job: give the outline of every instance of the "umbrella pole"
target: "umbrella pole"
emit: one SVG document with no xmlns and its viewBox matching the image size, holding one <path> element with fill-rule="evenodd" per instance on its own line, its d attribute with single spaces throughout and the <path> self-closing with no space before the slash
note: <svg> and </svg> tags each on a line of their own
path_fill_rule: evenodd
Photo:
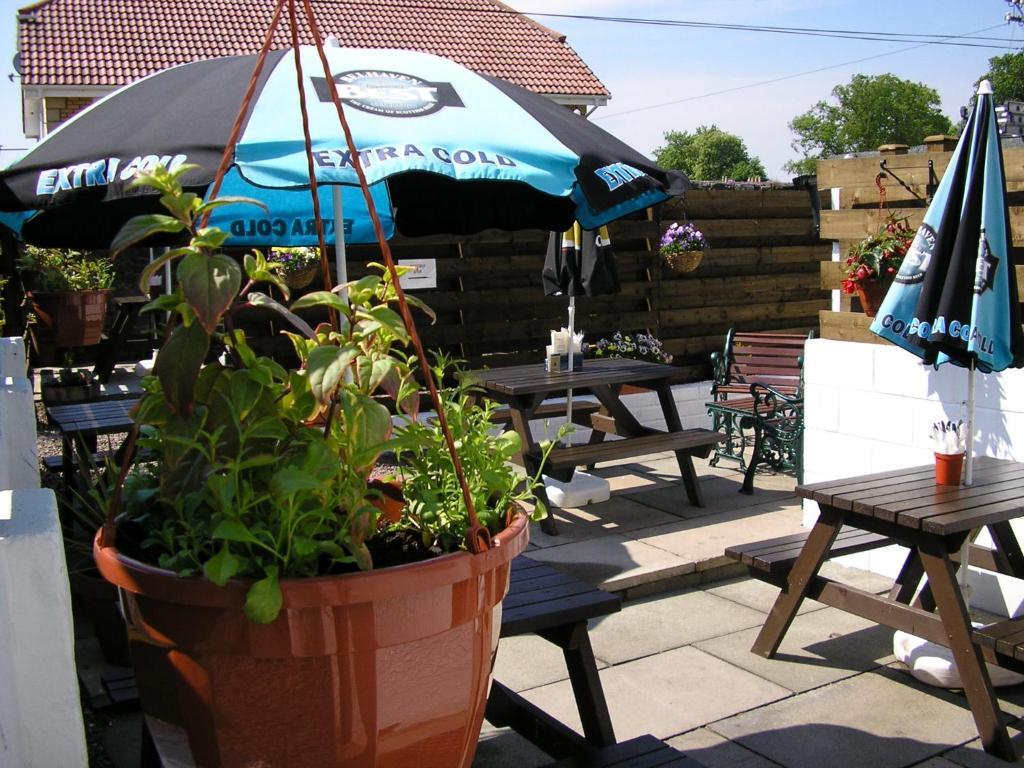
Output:
<svg viewBox="0 0 1024 768">
<path fill-rule="evenodd" d="M 973 355 L 970 361 L 968 377 L 968 399 L 967 432 L 965 458 L 965 471 L 964 486 L 971 486 L 973 481 L 973 459 L 974 453 L 973 446 L 974 438 L 975 394 L 975 361 Z"/>
<path fill-rule="evenodd" d="M 346 249 L 344 231 L 342 188 L 336 184 L 331 186 L 332 192 L 332 205 L 334 222 L 336 267 L 337 281 L 338 285 L 345 285 L 348 281 L 347 272 Z"/>
<path fill-rule="evenodd" d="M 569 298 L 568 317 L 568 330 L 569 332 L 567 364 L 570 376 L 574 367 L 574 361 L 573 340 L 575 328 L 575 296 L 571 294 Z M 573 391 L 570 387 L 567 391 L 567 400 L 566 417 L 568 425 L 572 423 Z M 567 445 L 572 445 L 571 433 L 566 439 Z"/>
</svg>

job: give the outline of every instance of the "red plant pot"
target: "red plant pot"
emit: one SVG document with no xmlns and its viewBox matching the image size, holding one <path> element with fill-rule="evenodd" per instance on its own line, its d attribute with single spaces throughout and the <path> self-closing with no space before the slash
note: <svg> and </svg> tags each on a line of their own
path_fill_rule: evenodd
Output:
<svg viewBox="0 0 1024 768">
<path fill-rule="evenodd" d="M 862 281 L 857 286 L 857 293 L 864 313 L 867 317 L 872 318 L 876 315 L 888 291 L 892 284 L 892 280 L 879 280 L 875 279 Z"/>
<path fill-rule="evenodd" d="M 940 485 L 955 486 L 960 486 L 963 467 L 964 457 L 964 453 L 952 454 L 947 454 L 935 453 L 935 466 L 936 484 Z"/>
<path fill-rule="evenodd" d="M 448 768 L 471 765 L 479 735 L 500 624 L 500 604 L 508 590 L 510 562 L 528 543 L 527 517 L 520 511 L 487 551 L 476 555 L 462 552 L 412 564 L 341 576 L 282 580 L 284 603 L 280 616 L 268 625 L 253 624 L 242 613 L 248 582 L 234 579 L 221 589 L 205 579 L 187 578 L 125 557 L 113 546 L 94 545 L 94 555 L 101 575 L 126 591 L 133 661 L 144 713 L 185 729 L 196 764 L 209 768 L 239 768 L 256 765 L 285 768 L 375 768 L 409 766 Z"/>
</svg>

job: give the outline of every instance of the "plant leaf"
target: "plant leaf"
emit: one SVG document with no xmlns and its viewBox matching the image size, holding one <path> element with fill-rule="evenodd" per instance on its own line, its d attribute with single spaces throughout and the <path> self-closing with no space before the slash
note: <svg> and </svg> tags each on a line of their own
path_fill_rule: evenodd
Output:
<svg viewBox="0 0 1024 768">
<path fill-rule="evenodd" d="M 302 491 L 317 490 L 323 484 L 314 476 L 294 467 L 290 466 L 282 469 L 275 473 L 270 483 L 271 491 L 276 497 L 286 498 Z"/>
<path fill-rule="evenodd" d="M 191 412 L 196 381 L 209 348 L 210 337 L 198 324 L 176 326 L 158 354 L 154 366 L 154 373 L 158 378 L 166 399 L 179 415 L 186 415 Z"/>
<path fill-rule="evenodd" d="M 335 391 L 343 379 L 344 374 L 358 354 L 358 350 L 350 347 L 338 347 L 331 345 L 323 345 L 315 348 L 310 352 L 307 362 L 307 369 L 310 387 L 314 395 L 320 403 L 327 404 L 331 399 Z"/>
<path fill-rule="evenodd" d="M 260 292 L 253 292 L 248 294 L 247 299 L 251 305 L 269 309 L 279 314 L 295 327 L 297 330 L 308 338 L 313 338 L 315 333 L 311 326 L 303 319 L 272 298 Z"/>
<path fill-rule="evenodd" d="M 226 541 L 219 552 L 203 564 L 203 572 L 206 577 L 218 586 L 222 586 L 232 577 L 240 571 L 242 564 L 242 560 L 231 553 Z"/>
<path fill-rule="evenodd" d="M 280 588 L 276 567 L 268 567 L 266 577 L 255 582 L 248 590 L 244 607 L 244 611 L 247 617 L 255 623 L 268 624 L 276 619 L 283 604 L 283 595 Z"/>
<path fill-rule="evenodd" d="M 225 520 L 219 523 L 211 535 L 212 538 L 245 543 L 260 544 L 259 539 L 253 534 L 249 530 L 244 524 L 239 521 L 231 520 Z"/>
<path fill-rule="evenodd" d="M 222 316 L 238 293 L 241 283 L 241 270 L 238 264 L 231 258 L 221 254 L 206 256 L 194 252 L 184 257 L 178 267 L 177 274 L 186 301 L 194 310 L 199 321 L 207 333 L 213 333 L 219 323 Z"/>
<path fill-rule="evenodd" d="M 115 237 L 111 245 L 111 253 L 115 256 L 125 249 L 130 247 L 156 233 L 179 233 L 185 230 L 185 225 L 174 217 L 162 214 L 153 214 L 134 217 L 124 224 Z"/>
<path fill-rule="evenodd" d="M 315 291 L 306 294 L 296 300 L 291 306 L 291 310 L 296 310 L 311 307 L 321 306 L 337 310 L 341 312 L 347 312 L 349 309 L 349 303 L 342 297 L 328 291 Z"/>
</svg>

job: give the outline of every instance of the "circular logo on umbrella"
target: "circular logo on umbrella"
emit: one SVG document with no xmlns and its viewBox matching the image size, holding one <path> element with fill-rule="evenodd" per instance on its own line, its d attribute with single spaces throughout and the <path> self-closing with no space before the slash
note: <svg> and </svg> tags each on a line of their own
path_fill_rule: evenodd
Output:
<svg viewBox="0 0 1024 768">
<path fill-rule="evenodd" d="M 365 112 L 396 117 L 417 117 L 431 114 L 445 107 L 464 107 L 462 102 L 451 83 L 429 82 L 405 73 L 377 70 L 360 70 L 341 73 L 334 76 L 339 98 L 348 105 Z M 314 78 L 317 91 L 323 101 L 331 100 L 322 78 Z"/>
<path fill-rule="evenodd" d="M 924 223 L 919 227 L 907 252 L 897 275 L 895 281 L 902 284 L 914 284 L 923 281 L 933 254 L 936 242 L 936 234 L 933 228 Z"/>
</svg>

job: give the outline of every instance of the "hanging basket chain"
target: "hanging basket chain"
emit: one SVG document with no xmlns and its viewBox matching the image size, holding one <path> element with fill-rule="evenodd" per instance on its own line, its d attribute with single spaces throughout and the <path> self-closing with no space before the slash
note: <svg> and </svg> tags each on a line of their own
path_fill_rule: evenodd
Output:
<svg viewBox="0 0 1024 768">
<path fill-rule="evenodd" d="M 381 251 L 396 291 L 400 311 L 414 346 L 447 445 L 466 505 L 470 524 L 466 536 L 466 545 L 470 552 L 478 553 L 490 548 L 490 535 L 487 529 L 479 523 L 468 484 L 441 401 L 435 380 L 398 276 L 393 257 L 372 197 L 355 143 L 333 79 L 313 12 L 310 0 L 302 0 L 303 5 L 315 46 L 323 66 L 329 93 L 339 119 Z"/>
</svg>

